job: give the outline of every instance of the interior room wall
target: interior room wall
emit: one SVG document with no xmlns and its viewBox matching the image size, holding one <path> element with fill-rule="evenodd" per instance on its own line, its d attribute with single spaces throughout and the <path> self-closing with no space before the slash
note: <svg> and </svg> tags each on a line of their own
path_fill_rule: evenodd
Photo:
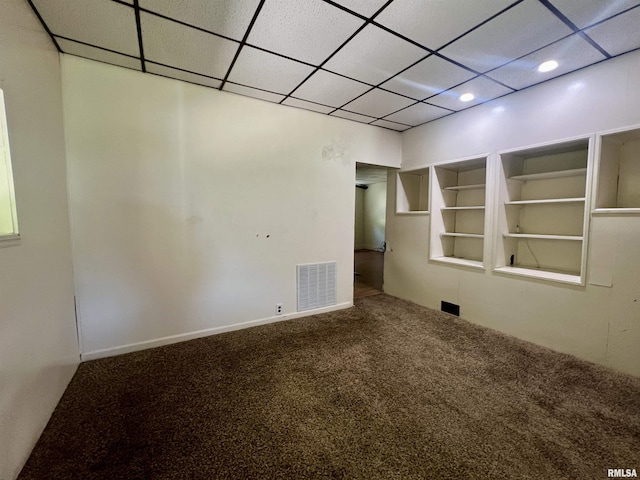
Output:
<svg viewBox="0 0 640 480">
<path fill-rule="evenodd" d="M 538 280 L 493 274 L 490 267 L 483 272 L 428 262 L 429 216 L 394 216 L 393 205 L 388 205 L 388 247 L 385 264 L 385 292 L 437 309 L 442 299 L 461 305 L 461 317 L 520 338 L 636 375 L 640 375 L 640 284 L 637 280 L 640 270 L 640 216 L 595 216 L 591 219 L 586 288 Z M 411 130 L 403 135 L 403 169 L 411 169 L 439 162 L 591 134 L 601 131 L 640 124 L 640 52 L 634 52 L 585 69 Z M 612 288 L 589 284 L 596 264 L 605 269 L 612 280 Z M 485 239 L 485 251 L 495 253 L 495 240 L 490 233 Z M 389 198 L 395 198 L 395 175 L 389 175 Z"/>
<path fill-rule="evenodd" d="M 354 249 L 356 250 L 365 248 L 364 233 L 364 198 L 366 190 L 356 187 L 355 190 L 355 223 L 354 228 L 355 232 L 354 241 Z"/>
<path fill-rule="evenodd" d="M 385 239 L 387 188 L 385 182 L 370 184 L 364 195 L 364 247 L 371 250 L 380 248 Z"/>
<path fill-rule="evenodd" d="M 27 3 L 21 0 L 1 1 L 0 30 L 0 88 L 4 90 L 19 224 L 22 239 L 19 245 L 0 248 L 0 479 L 9 480 L 16 478 L 77 367 L 79 356 L 74 311 L 74 295 L 68 213 L 60 70 L 58 53 Z"/>
<path fill-rule="evenodd" d="M 78 315 L 81 326 L 83 358 L 109 355 L 274 320 L 289 318 L 296 314 L 296 264 L 337 261 L 337 309 L 352 305 L 353 271 L 355 162 L 399 166 L 401 158 L 401 137 L 396 132 L 274 104 L 70 56 L 63 56 L 63 93 Z M 283 303 L 284 316 L 275 317 L 275 303 Z"/>
</svg>

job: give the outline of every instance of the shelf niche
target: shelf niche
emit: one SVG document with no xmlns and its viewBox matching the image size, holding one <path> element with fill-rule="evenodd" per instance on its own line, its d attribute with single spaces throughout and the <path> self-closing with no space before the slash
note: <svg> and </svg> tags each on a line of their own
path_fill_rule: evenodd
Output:
<svg viewBox="0 0 640 480">
<path fill-rule="evenodd" d="M 640 128 L 630 129 L 600 136 L 598 157 L 597 190 L 594 213 L 635 214 L 640 214 L 640 165 Z"/>
<path fill-rule="evenodd" d="M 484 250 L 487 156 L 481 156 L 434 165 L 432 185 L 430 259 L 439 262 L 475 268 L 484 268 Z"/>
<path fill-rule="evenodd" d="M 588 190 L 589 138 L 501 153 L 499 165 L 500 175 L 498 183 L 499 194 L 496 272 L 506 273 L 574 284 L 584 284 L 585 256 L 585 235 L 588 216 L 585 208 Z"/>
<path fill-rule="evenodd" d="M 409 213 L 420 214 L 425 214 L 429 213 L 429 167 L 421 169 L 397 173 L 396 186 L 396 213 L 405 214 Z"/>
</svg>

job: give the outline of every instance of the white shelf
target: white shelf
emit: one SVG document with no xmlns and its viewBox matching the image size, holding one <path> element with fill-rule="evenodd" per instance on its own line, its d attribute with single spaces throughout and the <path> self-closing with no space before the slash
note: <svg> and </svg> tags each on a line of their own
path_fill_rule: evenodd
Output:
<svg viewBox="0 0 640 480">
<path fill-rule="evenodd" d="M 505 202 L 505 205 L 527 205 L 546 204 L 569 203 L 585 203 L 585 197 L 577 197 L 575 198 L 566 198 L 550 199 L 528 200 L 521 200 L 515 201 Z"/>
<path fill-rule="evenodd" d="M 428 211 L 396 211 L 395 214 L 398 215 L 418 215 L 416 216 L 425 215 L 429 215 L 430 212 Z"/>
<path fill-rule="evenodd" d="M 509 180 L 525 181 L 534 180 L 540 180 L 556 178 L 560 178 L 582 176 L 586 176 L 587 168 L 579 168 L 575 169 L 556 171 L 551 171 L 539 173 L 531 174 L 518 175 L 509 177 Z"/>
<path fill-rule="evenodd" d="M 486 181 L 487 177 L 487 155 L 481 155 L 439 164 L 433 167 L 431 206 L 430 239 L 429 254 L 430 260 L 451 265 L 483 269 L 484 249 L 485 245 L 483 241 L 489 220 L 484 212 L 487 201 Z"/>
<path fill-rule="evenodd" d="M 512 266 L 495 267 L 494 272 L 520 276 L 532 278 L 536 278 L 570 284 L 578 285 L 582 285 L 582 281 L 579 272 L 568 272 L 538 269 L 534 267 Z"/>
<path fill-rule="evenodd" d="M 512 238 L 532 239 L 555 240 L 581 241 L 582 241 L 584 237 L 580 236 L 556 235 L 534 234 L 510 233 L 506 233 L 502 236 Z"/>
<path fill-rule="evenodd" d="M 640 215 L 640 208 L 598 208 L 591 213 L 594 215 Z"/>
<path fill-rule="evenodd" d="M 484 269 L 484 265 L 482 261 L 468 259 L 464 258 L 450 257 L 442 256 L 444 257 L 437 257 L 430 259 L 434 261 L 462 266 L 480 269 Z"/>
<path fill-rule="evenodd" d="M 470 185 L 463 185 L 444 187 L 444 190 L 453 191 L 467 190 L 478 189 L 483 189 L 487 186 L 484 184 L 474 184 Z"/>
<path fill-rule="evenodd" d="M 457 207 L 445 207 L 441 208 L 441 210 L 446 211 L 450 211 L 471 210 L 484 210 L 486 206 L 459 206 Z"/>
<path fill-rule="evenodd" d="M 456 232 L 443 232 L 439 235 L 446 237 L 459 237 L 472 238 L 476 238 L 483 239 L 485 235 L 481 234 L 462 233 Z"/>
</svg>

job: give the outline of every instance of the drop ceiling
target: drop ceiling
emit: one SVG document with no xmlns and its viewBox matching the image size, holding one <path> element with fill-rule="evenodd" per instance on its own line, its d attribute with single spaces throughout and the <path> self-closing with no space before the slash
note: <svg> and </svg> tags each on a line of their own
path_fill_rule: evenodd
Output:
<svg viewBox="0 0 640 480">
<path fill-rule="evenodd" d="M 294 107 L 399 131 L 403 131 L 604 60 L 640 48 L 640 0 L 195 0 L 28 0 L 60 52 Z M 541 62 L 552 59 L 559 63 L 559 68 L 543 74 L 536 69 Z M 459 98 L 462 93 L 472 93 L 475 99 L 463 103 Z"/>
</svg>

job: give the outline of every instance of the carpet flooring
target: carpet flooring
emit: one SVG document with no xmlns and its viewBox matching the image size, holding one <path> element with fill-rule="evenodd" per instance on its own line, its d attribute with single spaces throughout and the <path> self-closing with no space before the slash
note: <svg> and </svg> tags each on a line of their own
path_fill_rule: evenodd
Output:
<svg viewBox="0 0 640 480">
<path fill-rule="evenodd" d="M 502 335 L 459 319 L 382 294 L 358 300 L 352 309 L 248 329 L 81 364 L 22 472 L 19 479 L 368 479 L 607 479 L 607 468 L 640 468 L 640 380 Z"/>
</svg>

